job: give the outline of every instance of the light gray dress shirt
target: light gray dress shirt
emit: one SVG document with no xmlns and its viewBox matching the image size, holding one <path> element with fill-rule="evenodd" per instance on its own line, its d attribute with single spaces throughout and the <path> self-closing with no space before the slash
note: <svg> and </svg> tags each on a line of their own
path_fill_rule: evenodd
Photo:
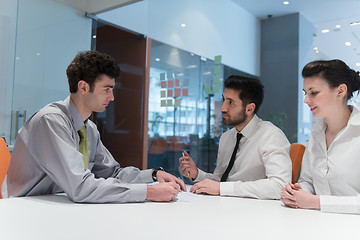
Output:
<svg viewBox="0 0 360 240">
<path fill-rule="evenodd" d="M 243 136 L 240 141 L 239 147 L 233 167 L 230 172 L 227 181 L 220 183 L 220 195 L 225 196 L 232 196 L 247 197 L 263 199 L 280 199 L 281 188 L 291 181 L 292 169 L 291 160 L 289 156 L 290 144 L 283 132 L 271 123 L 267 121 L 263 121 L 255 115 L 252 119 L 241 132 Z M 213 174 L 205 172 L 199 169 L 197 178 L 194 181 L 200 181 L 208 178 L 216 181 L 220 181 L 222 175 L 225 171 L 230 160 L 236 141 L 237 130 L 233 128 L 221 136 L 219 145 L 217 163 L 216 167 Z"/>
<path fill-rule="evenodd" d="M 115 203 L 145 201 L 147 192 L 147 183 L 153 182 L 151 175 L 151 170 L 140 170 L 134 167 L 121 168 L 101 141 L 99 133 L 95 124 L 88 119 L 85 123 L 87 130 L 87 137 L 89 145 L 89 169 L 84 168 L 83 156 L 79 151 L 79 139 L 78 130 L 85 126 L 82 118 L 69 96 L 63 101 L 49 104 L 33 115 L 18 133 L 12 155 L 4 187 L 4 195 L 9 197 L 52 194 L 64 191 L 73 202 L 103 203 L 110 202 Z"/>
<path fill-rule="evenodd" d="M 354 107 L 346 127 L 341 130 L 327 149 L 325 131 L 327 126 L 323 119 L 314 124 L 303 158 L 300 176 L 298 181 L 302 188 L 313 194 L 320 195 L 320 205 L 321 211 L 329 212 L 350 213 L 355 213 L 360 214 L 360 121 L 360 113 L 358 109 Z"/>
</svg>

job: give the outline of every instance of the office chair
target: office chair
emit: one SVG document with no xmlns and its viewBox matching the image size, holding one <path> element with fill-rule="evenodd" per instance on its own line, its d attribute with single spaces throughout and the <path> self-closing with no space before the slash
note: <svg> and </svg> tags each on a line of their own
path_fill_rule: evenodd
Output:
<svg viewBox="0 0 360 240">
<path fill-rule="evenodd" d="M 292 163 L 292 183 L 296 183 L 300 171 L 303 155 L 305 150 L 305 146 L 301 144 L 293 143 L 295 144 L 291 144 L 290 152 L 290 156 Z"/>
<path fill-rule="evenodd" d="M 10 161 L 11 156 L 9 150 L 5 141 L 5 139 L 0 137 L 0 199 L 2 198 L 1 193 L 1 186 L 6 175 Z"/>
</svg>

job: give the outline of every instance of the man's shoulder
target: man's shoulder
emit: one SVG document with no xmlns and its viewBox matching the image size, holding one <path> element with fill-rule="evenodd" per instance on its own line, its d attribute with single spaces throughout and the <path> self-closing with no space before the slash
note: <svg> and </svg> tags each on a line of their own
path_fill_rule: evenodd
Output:
<svg viewBox="0 0 360 240">
<path fill-rule="evenodd" d="M 273 122 L 267 121 L 262 120 L 258 122 L 257 127 L 257 131 L 261 132 L 264 137 L 266 137 L 269 135 L 273 135 L 275 134 L 279 136 L 284 137 L 286 138 L 284 132 L 278 127 L 272 123 Z"/>
</svg>

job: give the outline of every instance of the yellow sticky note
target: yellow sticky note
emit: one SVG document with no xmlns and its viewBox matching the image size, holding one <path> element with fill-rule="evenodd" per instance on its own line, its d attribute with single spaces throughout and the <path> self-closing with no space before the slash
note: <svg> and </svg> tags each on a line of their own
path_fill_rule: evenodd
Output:
<svg viewBox="0 0 360 240">
<path fill-rule="evenodd" d="M 181 103 L 181 99 L 175 99 L 175 107 L 179 107 Z"/>
<path fill-rule="evenodd" d="M 213 84 L 212 87 L 214 93 L 220 92 L 220 85 L 218 84 Z"/>
<path fill-rule="evenodd" d="M 214 60 L 214 64 L 221 64 L 221 60 L 222 56 L 220 55 L 216 56 L 215 56 Z"/>
<path fill-rule="evenodd" d="M 212 91 L 210 85 L 208 83 L 204 83 L 204 90 L 206 94 L 212 94 Z"/>
<path fill-rule="evenodd" d="M 167 97 L 166 96 L 166 91 L 164 90 L 162 91 L 161 92 L 161 98 Z"/>
<path fill-rule="evenodd" d="M 161 100 L 161 107 L 166 107 L 166 100 Z"/>
<path fill-rule="evenodd" d="M 173 104 L 172 99 L 168 100 L 167 101 L 167 106 L 173 106 Z"/>
</svg>

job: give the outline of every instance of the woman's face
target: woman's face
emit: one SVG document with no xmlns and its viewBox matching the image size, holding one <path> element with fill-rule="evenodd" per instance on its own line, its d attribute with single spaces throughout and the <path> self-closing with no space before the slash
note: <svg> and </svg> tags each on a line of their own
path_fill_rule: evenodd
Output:
<svg viewBox="0 0 360 240">
<path fill-rule="evenodd" d="M 303 90 L 305 94 L 305 98 L 304 103 L 308 105 L 310 108 L 314 117 L 327 118 L 333 114 L 337 114 L 333 111 L 336 109 L 336 105 L 339 101 L 337 100 L 338 94 L 337 88 L 331 88 L 329 84 L 323 78 L 315 76 L 311 76 L 313 77 L 308 77 L 304 79 Z"/>
</svg>

